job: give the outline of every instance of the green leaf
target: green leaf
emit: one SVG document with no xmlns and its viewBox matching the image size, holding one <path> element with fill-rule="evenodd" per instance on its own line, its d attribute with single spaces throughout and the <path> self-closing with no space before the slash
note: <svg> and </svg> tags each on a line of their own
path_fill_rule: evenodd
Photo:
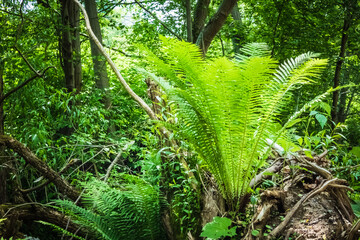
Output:
<svg viewBox="0 0 360 240">
<path fill-rule="evenodd" d="M 318 114 L 318 112 L 316 111 L 311 111 L 309 115 L 312 116 Z"/>
<path fill-rule="evenodd" d="M 327 120 L 326 116 L 323 115 L 318 113 L 318 114 L 315 115 L 316 120 L 318 121 L 322 128 L 324 128 L 325 124 L 326 124 Z"/>
<path fill-rule="evenodd" d="M 312 158 L 313 158 L 311 154 L 311 151 L 309 150 L 305 150 L 304 153 L 307 157 Z"/>
<path fill-rule="evenodd" d="M 214 239 L 217 239 L 221 237 L 225 237 L 227 236 L 232 237 L 236 235 L 236 227 L 234 227 L 230 229 L 229 228 L 231 224 L 231 220 L 227 218 L 223 217 L 214 217 L 212 222 L 208 223 L 204 226 L 203 230 L 200 236 L 202 237 L 206 237 Z"/>
<path fill-rule="evenodd" d="M 352 210 L 353 208 L 354 214 L 358 217 L 360 217 L 360 201 L 355 201 L 355 203 L 353 204 L 351 204 Z"/>
<path fill-rule="evenodd" d="M 350 152 L 352 153 L 359 158 L 360 158 L 360 146 L 356 146 L 355 148 L 354 146 Z"/>
<path fill-rule="evenodd" d="M 331 110 L 331 106 L 328 104 L 324 102 L 321 102 L 319 105 L 322 109 L 326 111 L 327 114 L 330 114 Z"/>
<path fill-rule="evenodd" d="M 252 230 L 251 234 L 256 237 L 257 236 L 261 233 L 257 230 Z"/>
</svg>

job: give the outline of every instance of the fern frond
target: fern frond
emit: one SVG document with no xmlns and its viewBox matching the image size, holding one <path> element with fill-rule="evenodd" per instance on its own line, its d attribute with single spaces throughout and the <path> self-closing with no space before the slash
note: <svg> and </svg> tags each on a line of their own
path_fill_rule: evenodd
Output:
<svg viewBox="0 0 360 240">
<path fill-rule="evenodd" d="M 270 56 L 270 51 L 267 44 L 263 43 L 247 43 L 249 44 L 245 44 L 240 50 L 240 52 L 243 54 L 236 54 L 235 56 L 236 60 L 240 61 L 244 61 L 252 57 L 263 57 Z"/>
<path fill-rule="evenodd" d="M 124 175 L 124 184 L 120 185 L 120 189 L 113 188 L 103 182 L 97 181 L 92 181 L 87 184 L 86 188 L 87 192 L 84 198 L 86 204 L 86 208 L 80 207 L 70 201 L 64 200 L 55 201 L 57 205 L 61 206 L 68 213 L 80 224 L 98 233 L 105 239 L 109 240 L 132 239 L 162 239 L 164 236 L 161 223 L 161 213 L 164 208 L 164 202 L 160 196 L 158 191 L 152 186 L 141 179 L 134 176 Z"/>
<path fill-rule="evenodd" d="M 246 45 L 239 57 L 233 62 L 225 58 L 220 58 L 210 61 L 203 60 L 197 47 L 177 41 L 167 39 L 161 51 L 164 60 L 159 66 L 167 65 L 165 69 L 172 69 L 178 79 L 174 81 L 172 75 L 167 75 L 155 66 L 155 74 L 147 74 L 161 85 L 169 98 L 175 102 L 174 106 L 180 121 L 181 134 L 194 148 L 217 181 L 222 193 L 235 210 L 237 200 L 247 192 L 250 181 L 256 170 L 260 166 L 268 148 L 266 140 L 275 134 L 278 129 L 275 124 L 286 103 L 286 99 L 291 96 L 291 91 L 304 84 L 311 83 L 319 74 L 326 64 L 326 60 L 314 59 L 317 55 L 312 53 L 307 53 L 286 61 L 278 67 L 278 63 L 271 58 L 266 45 L 257 43 Z M 179 79 L 183 80 L 182 84 L 177 84 Z M 161 73 L 160 78 L 156 76 Z"/>
</svg>

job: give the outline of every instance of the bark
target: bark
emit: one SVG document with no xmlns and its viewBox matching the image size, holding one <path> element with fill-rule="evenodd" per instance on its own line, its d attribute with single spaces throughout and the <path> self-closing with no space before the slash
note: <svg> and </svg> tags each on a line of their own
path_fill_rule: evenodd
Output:
<svg viewBox="0 0 360 240">
<path fill-rule="evenodd" d="M 79 30 L 79 8 L 70 0 L 62 0 L 61 3 L 62 30 L 61 43 L 61 54 L 63 65 L 63 69 L 65 77 L 65 86 L 69 92 L 72 92 L 75 88 L 78 93 L 81 89 L 81 62 Z"/>
<path fill-rule="evenodd" d="M 4 158 L 5 153 L 4 148 L 3 146 L 0 146 L 0 204 L 7 202 L 7 186 L 6 182 L 7 178 L 6 162 L 6 158 Z M 0 62 L 0 99 L 4 98 L 3 97 L 3 83 L 4 85 L 3 78 L 4 62 L 2 59 Z M 0 104 L 0 134 L 3 135 L 4 133 L 4 122 L 3 101 L 1 101 Z"/>
<path fill-rule="evenodd" d="M 187 41 L 189 42 L 193 42 L 192 31 L 192 25 L 191 8 L 191 0 L 186 0 L 185 4 L 186 6 L 186 18 L 187 34 Z"/>
<path fill-rule="evenodd" d="M 240 52 L 241 42 L 243 41 L 244 37 L 241 33 L 242 23 L 241 15 L 237 4 L 235 4 L 235 5 L 231 11 L 231 15 L 234 21 L 235 32 L 233 36 L 232 37 L 233 49 L 235 54 L 239 54 Z"/>
<path fill-rule="evenodd" d="M 50 223 L 65 229 L 70 232 L 75 233 L 79 236 L 84 237 L 90 233 L 80 226 L 72 222 L 70 218 L 59 212 L 53 209 L 41 206 L 37 204 L 25 203 L 26 204 L 10 205 L 0 205 L 0 215 L 6 217 L 4 224 L 0 230 L 0 236 L 7 238 L 18 235 L 19 229 L 23 222 L 29 222 L 29 224 L 34 221 L 42 221 Z"/>
<path fill-rule="evenodd" d="M 345 122 L 345 121 L 347 117 L 345 112 L 347 96 L 348 91 L 347 89 L 343 89 L 341 92 L 340 96 L 340 100 L 338 110 L 339 108 L 338 115 L 338 121 L 341 122 Z"/>
<path fill-rule="evenodd" d="M 80 9 L 75 5 L 74 4 L 72 15 L 73 13 L 73 22 L 70 23 L 73 27 L 73 33 L 72 44 L 74 51 L 74 83 L 77 93 L 81 91 L 82 85 L 82 75 L 81 54 L 80 33 L 79 25 L 80 21 Z"/>
<path fill-rule="evenodd" d="M 38 171 L 46 178 L 55 184 L 59 191 L 60 192 L 75 201 L 80 197 L 80 193 L 74 188 L 56 172 L 48 166 L 45 162 L 41 160 L 25 146 L 21 143 L 14 139 L 10 137 L 5 135 L 0 135 L 0 145 L 5 146 L 11 149 L 15 152 L 19 154 L 26 162 L 28 164 L 35 168 Z"/>
<path fill-rule="evenodd" d="M 213 39 L 220 30 L 221 28 L 224 24 L 228 16 L 233 8 L 237 2 L 237 0 L 224 0 L 219 7 L 217 11 L 211 18 L 203 30 L 198 37 L 196 41 L 196 43 L 201 49 L 204 54 L 205 55 Z"/>
<path fill-rule="evenodd" d="M 106 94 L 103 100 L 104 100 L 105 108 L 109 108 L 111 104 L 111 99 L 108 92 L 109 84 L 109 80 L 106 68 L 106 61 L 99 50 L 94 41 L 90 38 L 91 51 L 93 63 L 94 72 L 95 80 L 95 84 L 98 89 L 105 90 Z M 86 10 L 89 17 L 91 27 L 95 35 L 98 39 L 102 45 L 102 36 L 98 16 L 97 8 L 95 0 L 85 0 L 85 6 Z"/>
<path fill-rule="evenodd" d="M 203 29 L 204 28 L 206 19 L 208 15 L 210 0 L 198 0 L 195 9 L 194 15 L 193 30 L 192 28 L 193 34 L 192 32 L 193 42 L 195 43 L 199 35 Z"/>
<path fill-rule="evenodd" d="M 309 158 L 300 154 L 294 158 L 292 156 L 280 158 L 282 170 L 278 172 L 281 180 L 278 186 L 264 191 L 260 194 L 260 200 L 253 209 L 257 208 L 251 221 L 246 230 L 247 233 L 243 239 L 247 240 L 264 239 L 289 239 L 295 235 L 300 239 L 347 239 L 346 236 L 355 217 L 351 207 L 347 191 L 354 191 L 347 184 L 345 180 L 335 178 L 327 169 L 330 165 L 330 161 L 326 159 L 327 149 L 322 154 Z M 253 230 L 260 231 L 257 236 L 252 235 Z M 293 166 L 300 166 L 302 170 L 294 170 Z M 276 228 L 272 229 L 265 227 L 265 224 Z M 266 232 L 267 236 L 263 236 Z"/>
<path fill-rule="evenodd" d="M 337 63 L 336 62 L 336 67 L 335 71 L 334 78 L 333 88 L 337 88 L 340 84 L 340 76 L 342 65 L 343 64 L 345 55 L 346 47 L 348 39 L 348 31 L 350 27 L 351 17 L 351 11 L 348 11 L 348 12 L 345 17 L 344 20 L 342 31 L 341 47 Z M 333 91 L 332 102 L 332 106 L 331 117 L 333 122 L 338 123 L 339 120 L 338 111 L 339 91 L 335 91 L 334 93 Z"/>
</svg>

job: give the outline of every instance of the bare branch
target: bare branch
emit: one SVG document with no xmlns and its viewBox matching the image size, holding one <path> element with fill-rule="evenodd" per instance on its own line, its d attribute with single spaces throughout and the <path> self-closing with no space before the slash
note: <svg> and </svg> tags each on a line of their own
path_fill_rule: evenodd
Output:
<svg viewBox="0 0 360 240">
<path fill-rule="evenodd" d="M 0 135 L 0 144 L 6 146 L 11 149 L 17 153 L 30 165 L 40 172 L 44 177 L 48 179 L 56 185 L 60 192 L 67 196 L 71 199 L 75 201 L 79 197 L 80 193 L 65 180 L 56 172 L 48 166 L 45 162 L 41 160 L 25 146 L 21 143 L 13 138 L 5 135 Z"/>
<path fill-rule="evenodd" d="M 12 94 L 14 93 L 25 86 L 33 80 L 37 78 L 42 78 L 46 72 L 48 70 L 52 68 L 56 68 L 54 66 L 50 66 L 44 69 L 45 70 L 40 71 L 40 73 L 36 71 L 36 75 L 33 76 L 22 83 L 18 85 L 5 94 L 4 96 L 0 98 L 0 103 L 1 103 Z"/>
<path fill-rule="evenodd" d="M 108 182 L 107 181 L 110 176 L 111 171 L 118 162 L 120 160 L 121 156 L 121 154 L 134 144 L 135 141 L 131 141 L 126 144 L 125 145 L 119 152 L 113 161 L 108 168 L 104 179 L 104 182 Z"/>
<path fill-rule="evenodd" d="M 78 0 L 73 0 L 79 7 L 83 13 L 86 25 L 86 27 L 91 38 L 94 41 L 114 72 L 120 82 L 125 89 L 130 95 L 140 106 L 144 110 L 145 110 L 149 117 L 153 120 L 158 120 L 157 116 L 151 108 L 146 104 L 144 100 L 137 95 L 130 87 L 127 83 L 114 63 L 94 33 L 91 28 L 90 21 L 85 9 Z M 160 125 L 159 131 L 160 129 L 161 134 L 165 136 L 170 141 L 174 148 L 178 148 L 178 145 L 175 140 L 171 138 L 171 133 L 164 127 Z M 188 170 L 189 168 L 187 162 L 181 157 L 180 161 L 185 169 Z M 189 177 L 194 177 L 193 172 L 189 171 L 188 172 Z"/>
<path fill-rule="evenodd" d="M 14 47 L 18 52 L 23 59 L 29 67 L 34 73 L 40 77 L 40 72 L 36 71 L 35 69 L 30 63 L 27 59 L 18 48 L 16 45 Z"/>
<path fill-rule="evenodd" d="M 49 180 L 47 180 L 47 181 L 39 185 L 32 188 L 26 189 L 19 189 L 23 194 L 27 194 L 34 191 L 38 190 L 44 187 L 50 183 L 52 182 Z M 59 171 L 59 174 L 61 174 L 65 172 L 69 167 L 73 165 L 79 161 L 79 159 L 74 159 L 72 160 Z"/>
</svg>

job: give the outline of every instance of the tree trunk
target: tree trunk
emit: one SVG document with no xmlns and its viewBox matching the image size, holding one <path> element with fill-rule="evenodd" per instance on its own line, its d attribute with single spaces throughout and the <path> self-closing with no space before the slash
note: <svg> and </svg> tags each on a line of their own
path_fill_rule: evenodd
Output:
<svg viewBox="0 0 360 240">
<path fill-rule="evenodd" d="M 99 50 L 94 41 L 90 38 L 91 51 L 93 62 L 94 73 L 95 79 L 95 84 L 98 89 L 104 90 L 109 88 L 109 81 L 107 72 L 106 67 L 106 61 Z M 89 16 L 91 27 L 94 33 L 99 40 L 102 45 L 102 38 L 100 26 L 98 17 L 97 8 L 95 0 L 85 0 L 85 7 L 87 12 Z M 107 108 L 111 105 L 111 98 L 107 95 L 104 100 L 105 106 Z"/>
<path fill-rule="evenodd" d="M 191 8 L 191 0 L 186 0 L 185 4 L 186 6 L 186 18 L 187 34 L 187 41 L 189 42 L 193 42 L 192 33 L 192 25 Z"/>
<path fill-rule="evenodd" d="M 337 114 L 338 116 L 338 121 L 341 122 L 345 122 L 346 118 L 347 118 L 346 113 L 346 102 L 349 90 L 350 89 L 342 89 L 339 95 L 340 100 L 339 102 L 338 109 L 339 109 Z M 346 81 L 344 84 L 347 84 L 347 81 L 346 80 L 349 79 L 349 71 L 346 69 L 344 69 L 344 77 L 345 81 Z"/>
<path fill-rule="evenodd" d="M 74 51 L 74 85 L 78 94 L 81 91 L 82 85 L 82 75 L 81 54 L 80 33 L 79 25 L 80 21 L 80 10 L 78 6 L 74 5 L 73 12 L 73 21 L 71 24 L 73 27 L 73 33 L 72 44 Z"/>
<path fill-rule="evenodd" d="M 6 203 L 7 201 L 7 186 L 6 182 L 7 178 L 6 161 L 4 147 L 0 145 L 0 204 Z M 4 97 L 3 96 L 3 83 L 4 85 L 3 78 L 4 67 L 5 63 L 4 60 L 0 60 L 0 98 Z M 0 134 L 3 135 L 4 133 L 4 121 L 3 123 L 4 118 L 3 105 L 3 100 L 0 104 Z"/>
<path fill-rule="evenodd" d="M 80 91 L 82 79 L 81 75 L 81 58 L 80 49 L 79 26 L 79 8 L 70 0 L 62 0 L 61 2 L 62 6 L 61 10 L 62 20 L 62 25 L 61 48 L 61 54 L 63 65 L 63 69 L 65 77 L 65 86 L 68 92 L 72 92 L 75 88 L 78 93 Z"/>
<path fill-rule="evenodd" d="M 351 16 L 351 11 L 348 11 L 345 16 L 344 21 L 342 32 L 341 46 L 339 55 L 338 60 L 336 64 L 333 87 L 334 88 L 338 87 L 340 84 L 340 78 L 341 68 L 344 60 L 347 41 L 348 41 L 348 31 L 350 26 Z M 334 93 L 333 91 L 332 102 L 332 106 L 331 117 L 333 122 L 338 123 L 339 119 L 338 113 L 338 109 L 339 91 L 335 91 Z"/>
<path fill-rule="evenodd" d="M 195 43 L 199 35 L 203 29 L 204 28 L 206 19 L 208 15 L 210 0 L 198 0 L 195 9 L 194 15 L 193 30 L 192 28 L 193 33 L 192 35 L 193 39 L 193 43 Z"/>
<path fill-rule="evenodd" d="M 241 32 L 242 24 L 241 15 L 238 7 L 237 2 L 231 11 L 231 15 L 234 21 L 234 26 L 236 30 L 235 31 L 232 37 L 233 49 L 235 54 L 239 54 L 240 52 L 241 43 L 244 39 L 244 36 L 242 36 L 242 30 Z"/>
<path fill-rule="evenodd" d="M 196 44 L 201 48 L 204 55 L 205 55 L 213 39 L 220 30 L 221 28 L 224 24 L 228 16 L 233 8 L 237 2 L 237 0 L 224 0 L 219 7 L 217 11 L 211 18 L 208 23 L 203 30 L 199 35 L 196 41 Z"/>
<path fill-rule="evenodd" d="M 90 38 L 91 53 L 92 55 L 94 73 L 95 81 L 95 85 L 98 89 L 103 90 L 105 94 L 103 100 L 104 105 L 106 109 L 111 108 L 111 99 L 109 87 L 110 87 L 109 82 L 107 71 L 106 61 L 104 57 L 94 41 Z M 102 45 L 102 37 L 97 10 L 97 6 L 95 0 L 85 0 L 85 6 L 87 13 L 89 17 L 91 27 L 95 35 L 98 39 Z M 115 128 L 113 124 L 111 124 L 108 129 L 109 132 L 114 132 Z"/>
</svg>

